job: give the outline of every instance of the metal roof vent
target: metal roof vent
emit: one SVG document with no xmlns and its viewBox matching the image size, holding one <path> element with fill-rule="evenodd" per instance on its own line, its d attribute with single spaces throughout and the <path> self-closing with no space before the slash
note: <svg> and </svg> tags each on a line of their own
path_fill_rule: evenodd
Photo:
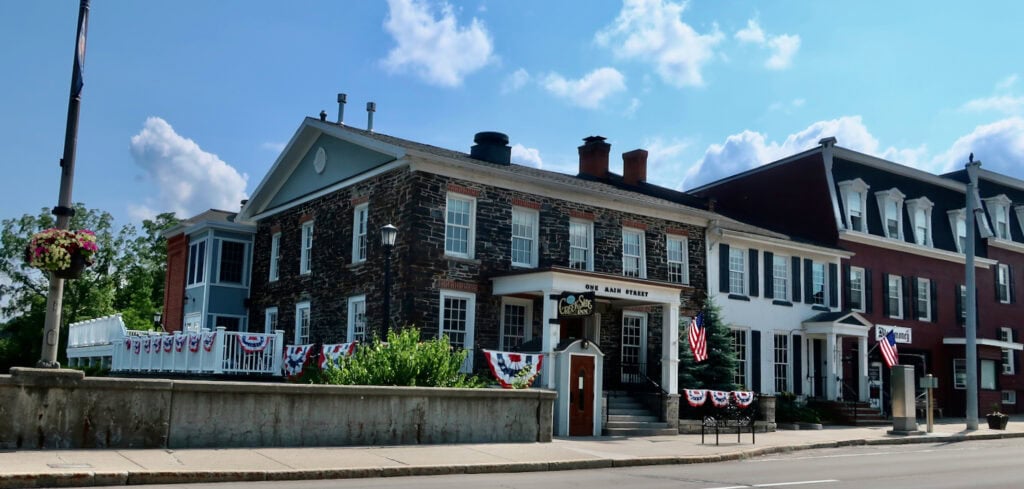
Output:
<svg viewBox="0 0 1024 489">
<path fill-rule="evenodd" d="M 509 137 L 504 133 L 491 131 L 477 132 L 473 139 L 475 144 L 471 147 L 470 156 L 473 158 L 501 165 L 510 165 L 511 149 L 508 145 L 509 141 Z"/>
</svg>

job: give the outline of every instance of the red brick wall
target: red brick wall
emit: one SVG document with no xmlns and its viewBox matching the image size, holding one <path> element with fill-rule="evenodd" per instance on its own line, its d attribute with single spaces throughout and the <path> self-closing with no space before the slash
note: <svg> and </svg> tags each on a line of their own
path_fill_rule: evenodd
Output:
<svg viewBox="0 0 1024 489">
<path fill-rule="evenodd" d="M 183 305 L 188 255 L 188 238 L 183 234 L 179 234 L 168 239 L 167 252 L 167 269 L 165 287 L 163 322 L 165 330 L 170 332 L 183 330 Z"/>
</svg>

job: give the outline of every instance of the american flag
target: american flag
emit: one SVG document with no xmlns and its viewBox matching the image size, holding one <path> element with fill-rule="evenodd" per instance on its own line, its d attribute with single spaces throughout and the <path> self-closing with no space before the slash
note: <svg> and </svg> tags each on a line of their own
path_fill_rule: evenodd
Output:
<svg viewBox="0 0 1024 489">
<path fill-rule="evenodd" d="M 706 335 L 706 329 L 704 326 L 704 321 L 703 312 L 696 315 L 691 321 L 688 336 L 689 344 L 695 359 L 698 363 L 707 359 Z"/>
<path fill-rule="evenodd" d="M 890 368 L 898 364 L 898 355 L 894 329 L 890 330 L 879 342 L 879 349 L 886 364 Z"/>
</svg>

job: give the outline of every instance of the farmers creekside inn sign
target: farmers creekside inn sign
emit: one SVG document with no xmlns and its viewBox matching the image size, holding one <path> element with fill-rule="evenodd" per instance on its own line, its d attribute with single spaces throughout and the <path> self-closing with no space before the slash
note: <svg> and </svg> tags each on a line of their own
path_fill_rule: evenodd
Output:
<svg viewBox="0 0 1024 489">
<path fill-rule="evenodd" d="M 589 292 L 579 293 L 573 292 L 564 292 L 560 294 L 558 304 L 558 315 L 563 318 L 576 317 L 586 317 L 592 315 L 594 311 L 595 292 Z"/>
</svg>

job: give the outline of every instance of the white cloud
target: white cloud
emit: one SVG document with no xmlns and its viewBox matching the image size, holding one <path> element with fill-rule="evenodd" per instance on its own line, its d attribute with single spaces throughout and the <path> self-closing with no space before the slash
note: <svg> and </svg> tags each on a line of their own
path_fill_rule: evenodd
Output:
<svg viewBox="0 0 1024 489">
<path fill-rule="evenodd" d="M 771 53 L 765 64 L 765 68 L 776 70 L 786 69 L 792 65 L 792 61 L 801 44 L 800 36 L 795 34 L 767 35 L 755 19 L 749 19 L 746 27 L 736 32 L 733 36 L 741 42 L 755 44 L 769 49 Z"/>
<path fill-rule="evenodd" d="M 440 18 L 436 18 L 428 5 L 418 0 L 388 0 L 389 12 L 384 27 L 397 44 L 383 61 L 384 66 L 393 71 L 411 70 L 426 82 L 445 87 L 458 87 L 467 75 L 482 68 L 493 60 L 493 42 L 483 22 L 474 17 L 468 26 L 459 26 L 451 5 L 442 2 L 440 9 Z"/>
<path fill-rule="evenodd" d="M 546 90 L 555 95 L 565 99 L 578 106 L 591 109 L 597 108 L 604 99 L 612 94 L 626 90 L 625 77 L 614 68 L 604 67 L 594 71 L 577 80 L 567 79 L 556 73 L 548 74 L 541 83 Z"/>
<path fill-rule="evenodd" d="M 507 77 L 502 84 L 501 92 L 506 94 L 517 91 L 527 84 L 530 81 L 531 77 L 526 69 L 520 68 Z"/>
<path fill-rule="evenodd" d="M 634 117 L 636 113 L 642 104 L 639 99 L 634 97 L 630 101 L 629 105 L 624 112 L 624 116 L 628 118 Z"/>
<path fill-rule="evenodd" d="M 1024 159 L 1024 117 L 1011 117 L 996 122 L 976 127 L 972 132 L 957 139 L 948 150 L 936 156 L 932 163 L 939 171 L 945 172 L 963 169 L 968 159 L 968 155 L 973 152 L 976 160 L 980 160 L 984 169 L 1024 179 L 1024 168 L 1020 164 Z"/>
<path fill-rule="evenodd" d="M 1013 87 L 1016 83 L 1018 79 L 1018 74 L 1011 74 L 996 84 L 996 90 L 1007 90 Z"/>
<path fill-rule="evenodd" d="M 642 145 L 648 152 L 648 181 L 655 182 L 655 181 L 666 182 L 664 185 L 674 186 L 679 180 L 678 176 L 685 165 L 680 158 L 683 152 L 692 145 L 692 141 L 676 139 L 666 140 L 659 137 L 646 138 Z M 668 180 L 676 180 L 669 184 Z"/>
<path fill-rule="evenodd" d="M 129 205 L 129 211 L 135 219 L 151 217 L 158 212 L 173 211 L 181 218 L 190 217 L 210 208 L 229 210 L 239 209 L 240 201 L 248 197 L 245 191 L 248 177 L 220 159 L 217 155 L 204 151 L 193 140 L 182 137 L 164 120 L 158 117 L 149 117 L 140 132 L 130 139 L 130 152 L 135 162 L 157 186 L 156 195 L 145 202 Z"/>
<path fill-rule="evenodd" d="M 511 147 L 511 160 L 515 163 L 539 168 L 543 168 L 543 162 L 538 149 L 532 148 L 528 148 L 521 144 L 517 143 Z"/>
<path fill-rule="evenodd" d="M 1020 113 L 1024 108 L 1024 96 L 997 95 L 994 96 L 970 100 L 961 107 L 962 110 L 979 112 L 988 111 L 993 111 L 1011 114 Z"/>
<path fill-rule="evenodd" d="M 597 33 L 595 39 L 601 46 L 611 46 L 616 56 L 625 59 L 636 59 L 654 64 L 657 72 L 664 82 L 677 87 L 692 86 L 701 86 L 704 82 L 701 70 L 715 55 L 715 47 L 725 38 L 715 25 L 709 34 L 700 34 L 681 19 L 687 3 L 676 3 L 666 0 L 624 0 L 622 8 L 614 22 Z"/>
<path fill-rule="evenodd" d="M 780 101 L 770 104 L 768 108 L 769 111 L 782 111 L 788 114 L 794 110 L 804 106 L 806 102 L 806 100 L 802 98 L 797 98 L 787 102 Z"/>
</svg>

